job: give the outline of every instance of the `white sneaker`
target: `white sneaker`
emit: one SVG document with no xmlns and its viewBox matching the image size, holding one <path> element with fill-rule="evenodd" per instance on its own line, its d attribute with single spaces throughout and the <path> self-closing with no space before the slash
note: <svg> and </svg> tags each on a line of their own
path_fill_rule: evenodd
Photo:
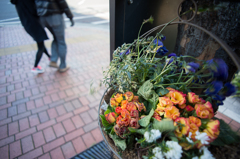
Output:
<svg viewBox="0 0 240 159">
<path fill-rule="evenodd" d="M 36 73 L 43 73 L 44 72 L 44 68 L 43 70 L 40 66 L 38 66 L 33 68 L 32 67 L 31 72 Z"/>
</svg>

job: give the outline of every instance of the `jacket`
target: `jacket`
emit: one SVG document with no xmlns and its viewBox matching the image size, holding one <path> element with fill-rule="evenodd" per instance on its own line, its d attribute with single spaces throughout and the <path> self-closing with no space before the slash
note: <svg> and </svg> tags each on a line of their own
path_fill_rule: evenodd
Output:
<svg viewBox="0 0 240 159">
<path fill-rule="evenodd" d="M 53 14 L 60 14 L 65 13 L 68 18 L 71 19 L 73 18 L 73 15 L 71 11 L 68 6 L 67 2 L 64 0 L 35 0 L 36 8 L 37 8 L 37 12 L 38 16 L 47 16 Z"/>
<path fill-rule="evenodd" d="M 16 5 L 15 6 L 21 23 L 28 34 L 37 42 L 41 42 L 48 39 L 48 37 L 45 31 L 41 25 L 37 13 L 35 4 L 33 0 L 11 0 L 11 3 Z"/>
</svg>

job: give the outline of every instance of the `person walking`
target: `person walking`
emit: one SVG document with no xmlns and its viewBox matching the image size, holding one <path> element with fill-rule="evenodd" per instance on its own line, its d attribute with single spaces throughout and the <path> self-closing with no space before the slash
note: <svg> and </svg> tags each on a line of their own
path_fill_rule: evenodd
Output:
<svg viewBox="0 0 240 159">
<path fill-rule="evenodd" d="M 71 22 L 71 26 L 74 26 L 73 15 L 66 1 L 64 0 L 35 0 L 38 16 L 40 17 L 40 21 L 43 27 L 45 27 L 49 29 L 49 30 L 52 34 L 54 38 L 53 42 L 52 40 L 51 51 L 52 53 L 50 65 L 48 66 L 58 68 L 59 73 L 60 72 L 64 72 L 68 70 L 70 66 L 67 66 L 66 61 L 67 48 L 65 40 L 65 33 L 64 28 L 65 30 L 65 25 L 62 14 L 65 13 L 68 18 L 69 18 Z M 60 58 L 60 63 L 59 67 L 58 67 L 57 62 L 58 58 Z"/>
<path fill-rule="evenodd" d="M 28 34 L 36 41 L 38 50 L 36 54 L 36 56 L 34 66 L 31 70 L 31 72 L 38 73 L 43 73 L 44 71 L 44 69 L 43 69 L 38 65 L 41 59 L 43 52 L 47 55 L 50 60 L 50 56 L 51 57 L 46 49 L 43 41 L 48 39 L 48 37 L 44 29 L 41 25 L 39 21 L 39 17 L 38 17 L 35 4 L 33 0 L 11 0 L 11 3 L 15 5 L 21 23 Z"/>
</svg>

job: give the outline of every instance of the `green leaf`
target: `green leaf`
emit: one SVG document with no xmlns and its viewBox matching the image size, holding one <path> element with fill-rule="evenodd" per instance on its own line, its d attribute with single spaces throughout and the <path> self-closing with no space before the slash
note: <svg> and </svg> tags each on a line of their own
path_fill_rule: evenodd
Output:
<svg viewBox="0 0 240 159">
<path fill-rule="evenodd" d="M 141 96 L 146 100 L 150 99 L 152 97 L 152 93 L 151 89 L 153 88 L 153 84 L 149 81 L 151 80 L 149 80 L 145 82 L 139 89 L 137 93 L 137 94 Z"/>
<path fill-rule="evenodd" d="M 155 110 L 159 100 L 159 98 L 158 94 L 154 93 L 156 92 L 152 90 L 152 98 L 148 100 L 150 104 L 149 105 L 150 109 L 154 109 Z"/>
<path fill-rule="evenodd" d="M 154 113 L 154 110 L 152 109 L 149 114 L 150 115 L 148 115 L 143 118 L 139 120 L 139 124 L 144 127 L 145 127 L 149 124 L 150 120 Z"/>
<path fill-rule="evenodd" d="M 145 138 L 142 138 L 140 139 L 136 142 L 141 143 L 145 141 Z"/>
<path fill-rule="evenodd" d="M 130 72 L 127 72 L 127 77 L 128 75 L 129 80 L 131 80 L 131 76 Z"/>
<path fill-rule="evenodd" d="M 129 65 L 125 65 L 123 68 L 123 69 L 127 69 Z"/>
<path fill-rule="evenodd" d="M 108 114 L 112 112 L 110 109 L 107 109 L 104 113 L 104 115 Z"/>
<path fill-rule="evenodd" d="M 169 90 L 164 88 L 160 88 L 157 90 L 157 94 L 160 96 L 163 96 L 168 93 L 169 93 Z"/>
<path fill-rule="evenodd" d="M 157 129 L 161 132 L 167 132 L 174 131 L 175 129 L 175 127 L 172 120 L 166 119 L 162 119 L 164 120 L 159 121 L 155 119 L 154 118 L 153 124 L 153 128 L 156 129 Z"/>
<path fill-rule="evenodd" d="M 174 136 L 170 136 L 169 138 L 173 141 L 178 142 L 178 138 Z"/>
<path fill-rule="evenodd" d="M 144 135 L 144 134 L 146 130 L 144 129 L 136 129 L 129 127 L 128 128 L 131 133 L 137 133 L 143 135 Z"/>
<path fill-rule="evenodd" d="M 230 126 L 221 119 L 217 119 L 220 121 L 220 133 L 217 139 L 216 139 L 212 142 L 210 143 L 213 145 L 218 146 L 222 146 L 231 144 L 238 143 L 240 142 L 240 137 L 237 133 L 232 130 Z"/>
<path fill-rule="evenodd" d="M 127 146 L 126 145 L 126 141 L 121 139 L 118 139 L 120 138 L 116 135 L 113 135 L 109 134 L 109 135 L 113 140 L 115 144 L 115 146 L 119 147 L 123 152 L 125 150 Z"/>
</svg>

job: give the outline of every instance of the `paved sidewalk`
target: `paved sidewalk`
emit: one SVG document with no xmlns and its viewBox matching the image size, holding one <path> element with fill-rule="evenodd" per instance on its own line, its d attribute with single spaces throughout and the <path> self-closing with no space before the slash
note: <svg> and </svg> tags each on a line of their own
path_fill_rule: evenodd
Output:
<svg viewBox="0 0 240 159">
<path fill-rule="evenodd" d="M 0 28 L 0 92 L 0 159 L 14 158 L 18 157 L 20 159 L 40 158 L 45 159 L 50 158 L 54 159 L 69 158 L 74 156 L 96 143 L 102 141 L 102 137 L 97 124 L 97 111 L 99 102 L 105 88 L 101 88 L 95 95 L 89 95 L 90 85 L 93 79 L 97 83 L 99 79 L 102 79 L 102 67 L 106 67 L 109 63 L 109 33 L 108 29 L 95 28 L 83 25 L 82 27 L 74 27 L 66 29 L 66 40 L 68 48 L 67 60 L 70 70 L 61 74 L 56 69 L 48 67 L 49 61 L 45 54 L 39 63 L 46 70 L 45 73 L 37 75 L 30 72 L 34 62 L 36 50 L 36 44 L 21 26 L 9 26 Z M 50 53 L 50 39 L 45 43 Z"/>
<path fill-rule="evenodd" d="M 99 130 L 97 122 L 97 111 L 99 102 L 105 88 L 102 88 L 93 95 L 89 95 L 90 85 L 93 79 L 96 83 L 102 78 L 102 67 L 106 68 L 109 63 L 109 33 L 108 29 L 93 27 L 89 25 L 78 25 L 74 27 L 66 29 L 66 40 L 68 47 L 68 51 L 67 60 L 70 70 L 62 74 L 58 73 L 56 69 L 47 67 L 49 62 L 44 54 L 40 64 L 47 71 L 42 74 L 36 75 L 30 72 L 34 62 L 36 50 L 36 44 L 20 25 L 18 26 L 12 26 L 0 27 L 0 126 L 0 159 L 16 158 L 23 159 L 37 158 L 46 159 L 50 158 L 55 159 L 70 158 L 99 142 L 103 139 Z M 228 108 L 221 107 L 216 116 L 223 119 L 235 130 L 239 132 L 240 125 L 239 120 L 230 118 L 223 114 Z M 50 47 L 51 39 L 45 42 L 50 53 Z M 227 115 L 232 116 L 227 111 Z"/>
</svg>

